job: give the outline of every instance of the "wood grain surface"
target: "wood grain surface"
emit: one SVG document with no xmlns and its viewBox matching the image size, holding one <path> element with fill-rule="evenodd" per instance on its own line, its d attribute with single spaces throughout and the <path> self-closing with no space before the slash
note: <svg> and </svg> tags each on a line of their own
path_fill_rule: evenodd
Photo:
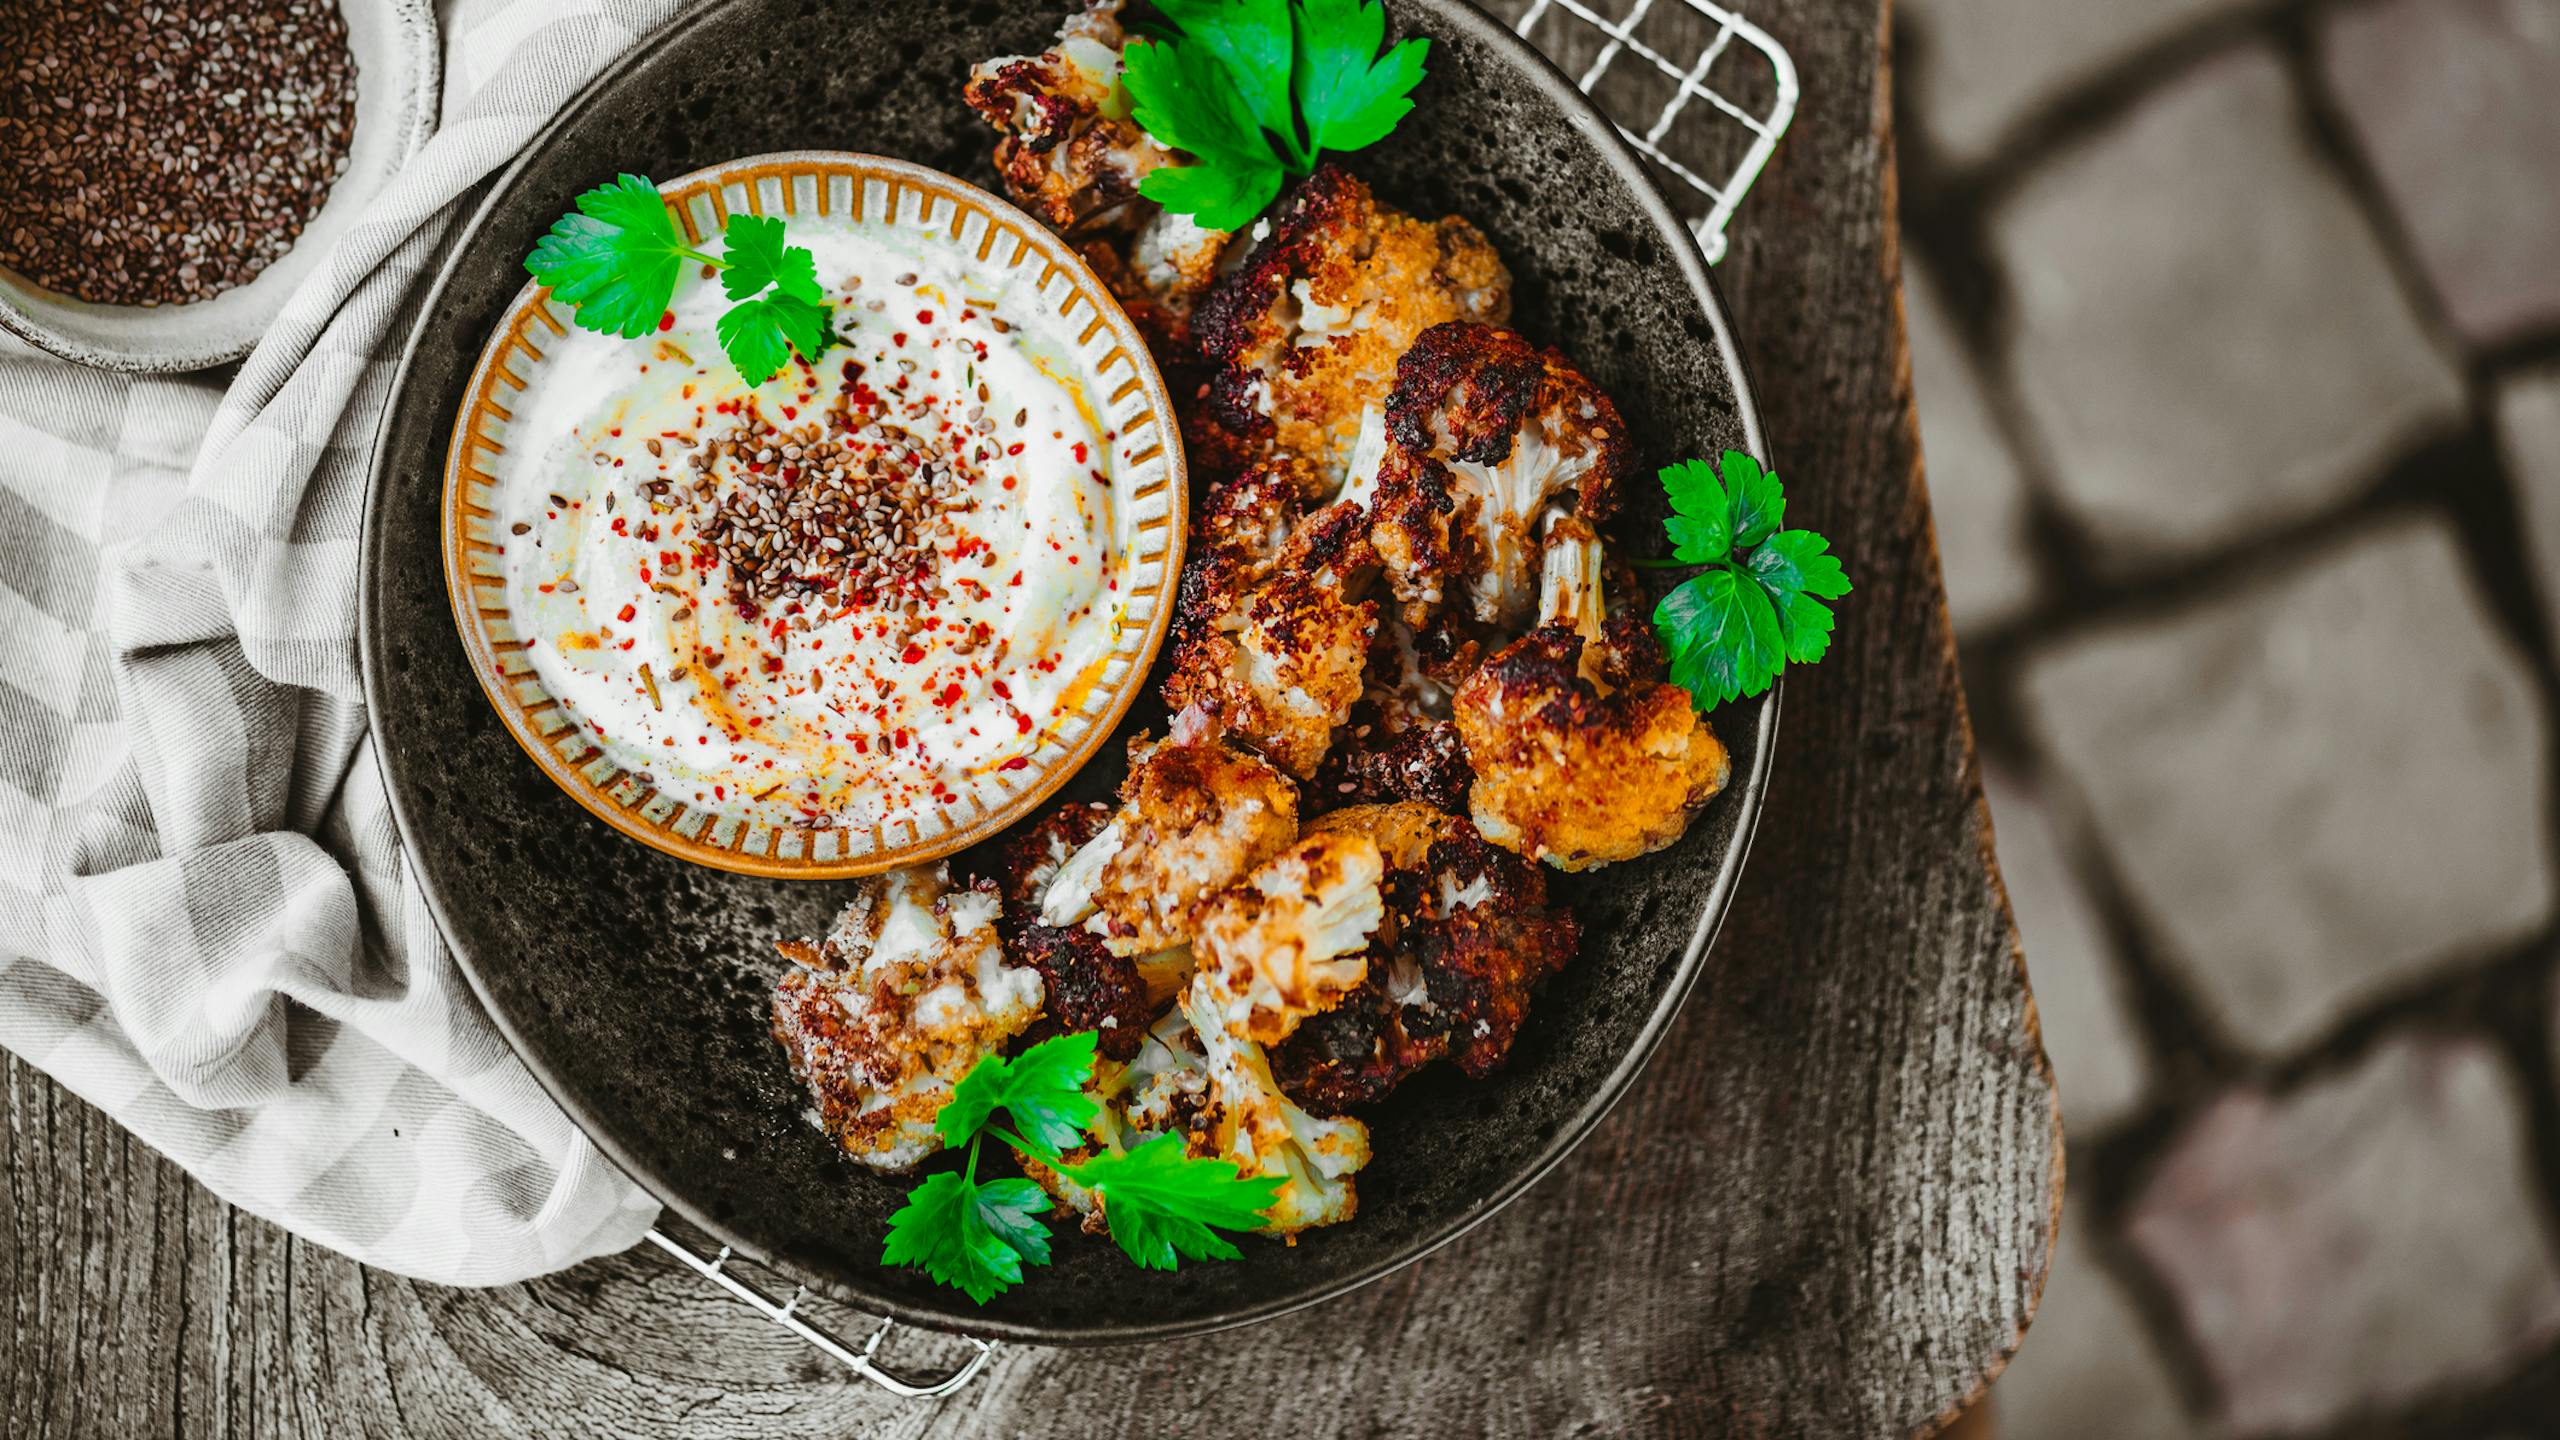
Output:
<svg viewBox="0 0 2560 1440">
<path fill-rule="evenodd" d="M 891 1401 L 653 1252 L 634 1251 L 526 1285 L 463 1292 L 371 1271 L 232 1209 L 36 1071 L 8 1059 L 0 1132 L 0 1435 L 11 1437 L 893 1436 L 1568 1435 L 1892 1436 L 1934 1433 L 1994 1376 L 2021 1337 L 2046 1269 L 2062 1175 L 2058 1118 L 2012 925 L 1997 880 L 1931 537 L 1899 310 L 1883 16 L 1875 0 L 1755 0 L 1751 13 L 1794 52 L 1807 99 L 1721 266 L 1797 519 L 1831 535 L 1859 583 L 1828 661 L 1790 678 L 1775 784 L 1739 899 L 1704 980 L 1646 1076 L 1579 1151 L 1524 1199 L 1444 1251 L 1348 1298 L 1259 1327 L 1181 1344 L 1075 1354 L 1008 1349 L 967 1393 L 938 1405 Z M 890 1348 L 923 1369 L 958 1358 L 953 1342 L 909 1334 Z"/>
</svg>

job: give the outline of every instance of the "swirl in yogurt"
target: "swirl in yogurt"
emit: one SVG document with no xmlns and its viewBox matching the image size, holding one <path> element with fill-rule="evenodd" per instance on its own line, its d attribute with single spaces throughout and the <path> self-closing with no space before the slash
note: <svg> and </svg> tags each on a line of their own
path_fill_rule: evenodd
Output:
<svg viewBox="0 0 2560 1440">
<path fill-rule="evenodd" d="M 814 251 L 840 343 L 750 391 L 724 357 L 713 329 L 726 304 L 719 285 L 689 276 L 653 338 L 637 342 L 578 330 L 560 338 L 510 427 L 544 446 L 532 463 L 515 464 L 500 491 L 508 594 L 541 682 L 610 758 L 668 796 L 710 813 L 775 826 L 880 828 L 956 802 L 969 777 L 1028 766 L 1052 725 L 1098 680 L 1125 617 L 1124 543 L 1111 504 L 1117 437 L 1099 422 L 1067 327 L 1026 284 L 995 290 L 927 234 L 839 218 L 801 217 L 791 237 Z"/>
</svg>

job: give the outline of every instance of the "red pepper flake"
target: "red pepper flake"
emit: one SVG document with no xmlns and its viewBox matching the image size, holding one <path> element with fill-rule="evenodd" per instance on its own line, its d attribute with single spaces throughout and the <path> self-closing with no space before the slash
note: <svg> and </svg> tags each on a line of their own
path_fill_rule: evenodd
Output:
<svg viewBox="0 0 2560 1440">
<path fill-rule="evenodd" d="M 1003 762 L 998 768 L 1004 771 L 1012 771 L 1026 768 L 1029 762 L 1026 756 L 1014 756 Z"/>
<path fill-rule="evenodd" d="M 929 309 L 920 309 L 916 314 L 918 324 L 929 325 L 933 322 L 933 312 Z"/>
<path fill-rule="evenodd" d="M 1073 445 L 1073 459 L 1079 464 L 1085 464 L 1088 459 L 1088 449 L 1084 442 L 1079 441 Z"/>
<path fill-rule="evenodd" d="M 1032 720 L 1028 714 L 1017 714 L 1016 719 L 1018 733 L 1029 734 L 1032 728 Z"/>
<path fill-rule="evenodd" d="M 663 312 L 657 327 L 662 333 L 670 330 L 674 327 L 676 319 L 671 309 Z"/>
<path fill-rule="evenodd" d="M 901 656 L 902 662 L 911 665 L 921 662 L 925 657 L 926 653 L 921 646 L 911 643 L 904 648 Z"/>
<path fill-rule="evenodd" d="M 1007 447 L 1005 453 L 1009 456 L 1019 456 L 1023 451 L 1025 447 L 1022 442 L 1016 442 Z"/>
<path fill-rule="evenodd" d="M 947 708 L 957 705 L 963 697 L 963 688 L 957 682 L 947 684 L 938 698 L 938 703 Z"/>
<path fill-rule="evenodd" d="M 617 618 L 620 622 L 628 623 L 635 619 L 636 613 L 636 605 L 627 602 L 618 613 Z"/>
<path fill-rule="evenodd" d="M 899 331 L 892 334 L 893 344 L 899 347 L 905 347 L 908 338 L 907 332 Z"/>
</svg>

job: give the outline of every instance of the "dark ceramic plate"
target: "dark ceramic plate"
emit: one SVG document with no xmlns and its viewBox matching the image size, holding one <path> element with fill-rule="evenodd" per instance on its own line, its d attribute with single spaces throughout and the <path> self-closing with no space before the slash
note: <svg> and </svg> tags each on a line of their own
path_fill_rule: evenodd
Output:
<svg viewBox="0 0 2560 1440">
<path fill-rule="evenodd" d="M 1269 1317 L 1375 1279 L 1455 1236 L 1528 1186 L 1585 1134 L 1633 1079 L 1693 983 L 1732 893 L 1765 786 L 1778 710 L 1775 693 L 1715 715 L 1736 779 L 1672 849 L 1559 885 L 1585 923 L 1585 951 L 1540 1000 L 1503 1073 L 1483 1083 L 1435 1072 L 1406 1086 L 1369 1118 L 1375 1143 L 1354 1222 L 1306 1234 L 1295 1247 L 1249 1241 L 1244 1260 L 1151 1273 L 1065 1226 L 1052 1267 L 985 1307 L 877 1260 L 886 1219 L 906 1187 L 848 1164 L 801 1115 L 806 1103 L 765 1028 L 775 937 L 823 932 L 845 888 L 717 873 L 620 838 L 550 783 L 514 745 L 468 671 L 440 576 L 437 508 L 444 451 L 474 357 L 521 282 L 520 259 L 576 192 L 621 170 L 668 177 L 737 156 L 807 148 L 855 149 L 910 158 L 992 187 L 988 132 L 958 97 L 973 60 L 1044 48 L 1066 2 L 718 0 L 650 38 L 577 97 L 501 178 L 451 253 L 420 313 L 380 435 L 366 520 L 363 661 L 379 751 L 412 870 L 485 1007 L 536 1076 L 612 1158 L 671 1207 L 741 1252 L 867 1311 L 998 1338 L 1062 1344 L 1167 1338 Z M 1497 242 L 1516 276 L 1515 324 L 1571 354 L 1618 402 L 1653 464 L 1732 447 L 1766 451 L 1723 311 L 1691 238 L 1613 131 L 1555 70 L 1495 22 L 1459 0 L 1388 0 L 1395 27 L 1435 41 L 1416 110 L 1390 140 L 1354 158 L 1380 195 L 1422 215 L 1465 212 Z M 1078 786 L 1097 794 L 1118 768 L 1097 761 Z M 1656 523 L 1639 506 L 1628 535 Z"/>
</svg>

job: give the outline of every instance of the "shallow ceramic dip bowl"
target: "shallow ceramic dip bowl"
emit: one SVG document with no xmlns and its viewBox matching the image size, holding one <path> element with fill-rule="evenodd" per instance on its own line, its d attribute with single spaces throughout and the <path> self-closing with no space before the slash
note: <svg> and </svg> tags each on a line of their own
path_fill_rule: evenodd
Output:
<svg viewBox="0 0 2560 1440">
<path fill-rule="evenodd" d="M 536 544 L 505 499 L 581 483 L 596 472 L 559 456 L 561 437 L 538 429 L 545 388 L 586 384 L 581 366 L 614 349 L 651 343 L 574 332 L 571 308 L 529 282 L 500 319 L 473 372 L 447 453 L 441 539 L 452 611 L 480 685 L 518 743 L 551 780 L 615 830 L 674 856 L 731 872 L 807 879 L 852 877 L 935 859 L 987 838 L 1035 808 L 1089 760 L 1136 698 L 1166 631 L 1184 545 L 1186 472 L 1166 387 L 1139 332 L 1099 280 L 1059 237 L 1012 206 L 951 176 L 906 161 L 848 153 L 804 151 L 727 161 L 659 186 L 686 243 L 704 245 L 734 213 L 776 217 L 793 227 L 833 227 L 886 240 L 898 254 L 927 256 L 1017 317 L 1005 333 L 1025 345 L 1040 337 L 1057 353 L 1040 367 L 1069 387 L 1112 459 L 1104 530 L 1109 536 L 1110 605 L 1083 618 L 1092 649 L 1059 691 L 1064 700 L 1003 761 L 954 771 L 933 798 L 875 813 L 772 816 L 737 787 L 722 804 L 647 755 L 598 743 L 598 729 L 541 674 L 534 651 L 556 643 L 548 625 L 522 610 L 526 600 L 585 611 L 585 595 L 566 602 L 511 586 L 508 552 Z M 647 692 L 665 708 L 693 703 L 663 661 Z M 727 360 L 710 355 L 706 374 L 727 374 Z"/>
<path fill-rule="evenodd" d="M 670 176 L 745 153 L 854 145 L 993 184 L 992 133 L 959 95 L 973 62 L 1046 49 L 1072 0 L 714 0 L 678 19 L 614 62 L 496 180 L 424 299 L 378 438 L 363 543 L 363 649 L 370 716 L 409 870 L 486 1009 L 535 1076 L 621 1169 L 734 1252 L 872 1314 L 1032 1344 L 1096 1344 L 1196 1335 L 1313 1304 L 1410 1263 L 1519 1196 L 1591 1131 L 1640 1073 L 1707 965 L 1706 950 L 1731 901 L 1771 770 L 1778 691 L 1713 712 L 1734 776 L 1676 844 L 1640 859 L 1550 881 L 1582 922 L 1582 949 L 1537 998 L 1504 1069 L 1483 1080 L 1426 1071 L 1367 1112 L 1375 1158 L 1360 1172 L 1358 1216 L 1281 1244 L 1249 1239 L 1237 1261 L 1140 1271 L 1108 1240 L 1056 1225 L 1052 1264 L 984 1306 L 880 1257 L 885 1224 L 915 1182 L 863 1171 L 802 1115 L 809 1101 L 769 1032 L 775 937 L 824 934 L 848 887 L 720 873 L 609 832 L 527 762 L 467 672 L 437 553 L 443 457 L 481 347 L 522 286 L 522 258 L 578 191 L 620 172 Z M 1614 128 L 1536 51 L 1464 0 L 1386 0 L 1391 30 L 1432 39 L 1416 107 L 1384 141 L 1348 158 L 1380 198 L 1418 215 L 1466 214 L 1499 248 L 1514 277 L 1512 324 L 1564 352 L 1614 399 L 1650 468 L 1732 447 L 1768 454 L 1734 337 L 1695 242 Z M 1062 793 L 1097 799 L 1121 777 L 1115 742 Z M 1661 535 L 1661 512 L 1631 494 L 1622 539 Z M 1738 1235 L 1763 1230 L 1751 1196 L 1732 1196 Z M 1163 728 L 1162 708 L 1142 699 L 1121 729 Z"/>
</svg>

